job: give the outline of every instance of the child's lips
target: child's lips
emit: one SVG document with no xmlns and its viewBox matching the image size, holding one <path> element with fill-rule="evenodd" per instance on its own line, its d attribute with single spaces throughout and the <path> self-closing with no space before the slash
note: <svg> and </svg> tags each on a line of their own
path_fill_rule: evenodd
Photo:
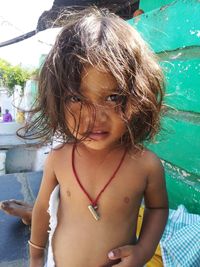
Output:
<svg viewBox="0 0 200 267">
<path fill-rule="evenodd" d="M 90 132 L 88 136 L 90 138 L 88 139 L 97 140 L 101 140 L 105 138 L 109 135 L 109 132 L 107 131 L 93 131 L 91 132 Z"/>
</svg>

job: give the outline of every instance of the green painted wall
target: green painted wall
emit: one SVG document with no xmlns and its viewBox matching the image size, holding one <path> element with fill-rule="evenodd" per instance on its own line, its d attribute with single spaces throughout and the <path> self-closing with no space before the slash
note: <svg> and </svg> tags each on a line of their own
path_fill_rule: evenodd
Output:
<svg viewBox="0 0 200 267">
<path fill-rule="evenodd" d="M 163 130 L 159 133 L 155 144 L 150 144 L 148 147 L 157 153 L 163 161 L 165 167 L 167 186 L 169 196 L 170 208 L 176 208 L 180 204 L 184 204 L 189 211 L 195 213 L 200 213 L 200 18 L 200 1 L 196 0 L 156 1 L 142 0 L 139 5 L 145 12 L 142 16 L 129 20 L 130 24 L 136 27 L 160 58 L 160 63 L 165 73 L 167 89 L 166 87 L 165 105 L 168 105 L 168 111 L 166 115 L 162 120 L 162 124 Z"/>
<path fill-rule="evenodd" d="M 148 12 L 157 8 L 161 8 L 159 7 L 164 6 L 172 2 L 174 0 L 147 0 L 143 1 L 145 0 L 140 0 L 139 8 L 145 11 L 146 12 Z"/>
</svg>

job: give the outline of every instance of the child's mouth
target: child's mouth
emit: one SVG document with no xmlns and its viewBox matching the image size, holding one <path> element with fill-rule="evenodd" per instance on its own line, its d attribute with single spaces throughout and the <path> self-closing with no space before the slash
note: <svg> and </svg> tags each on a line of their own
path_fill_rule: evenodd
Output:
<svg viewBox="0 0 200 267">
<path fill-rule="evenodd" d="M 88 136 L 89 139 L 96 140 L 96 141 L 101 140 L 105 138 L 109 135 L 109 132 L 105 131 L 92 131 L 94 132 L 90 132 Z"/>
</svg>

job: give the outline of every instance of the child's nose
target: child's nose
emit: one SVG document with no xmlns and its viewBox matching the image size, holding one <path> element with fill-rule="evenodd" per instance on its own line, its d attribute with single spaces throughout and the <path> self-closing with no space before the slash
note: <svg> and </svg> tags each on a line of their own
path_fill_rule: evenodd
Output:
<svg viewBox="0 0 200 267">
<path fill-rule="evenodd" d="M 97 104 L 91 112 L 91 110 L 87 110 L 85 114 L 84 113 L 85 123 L 89 123 L 94 122 L 98 124 L 98 123 L 102 123 L 106 121 L 107 121 L 108 117 L 107 111 L 105 107 L 98 105 Z"/>
<path fill-rule="evenodd" d="M 108 116 L 106 108 L 103 106 L 100 106 L 96 107 L 96 118 L 97 122 L 103 122 L 107 120 L 108 118 Z"/>
</svg>

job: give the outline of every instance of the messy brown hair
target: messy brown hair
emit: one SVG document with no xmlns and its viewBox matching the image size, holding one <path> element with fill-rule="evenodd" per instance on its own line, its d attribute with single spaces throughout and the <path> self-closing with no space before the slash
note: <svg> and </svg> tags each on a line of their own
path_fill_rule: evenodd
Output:
<svg viewBox="0 0 200 267">
<path fill-rule="evenodd" d="M 123 144 L 130 147 L 141 144 L 147 140 L 151 140 L 159 130 L 161 109 L 164 85 L 162 71 L 154 54 L 136 30 L 121 18 L 105 9 L 100 9 L 93 7 L 80 12 L 69 12 L 64 14 L 65 23 L 44 63 L 40 73 L 38 98 L 35 108 L 31 110 L 29 119 L 24 129 L 24 132 L 18 132 L 19 136 L 28 139 L 36 138 L 42 143 L 48 143 L 52 138 L 59 135 L 65 143 L 71 140 L 77 141 L 68 127 L 65 116 L 66 109 L 68 109 L 66 101 L 67 97 L 74 94 L 81 96 L 80 88 L 81 76 L 82 71 L 85 65 L 89 65 L 112 74 L 116 80 L 120 89 L 119 94 L 123 96 L 124 100 L 121 104 L 120 114 L 126 125 L 127 131 L 122 140 Z"/>
</svg>

